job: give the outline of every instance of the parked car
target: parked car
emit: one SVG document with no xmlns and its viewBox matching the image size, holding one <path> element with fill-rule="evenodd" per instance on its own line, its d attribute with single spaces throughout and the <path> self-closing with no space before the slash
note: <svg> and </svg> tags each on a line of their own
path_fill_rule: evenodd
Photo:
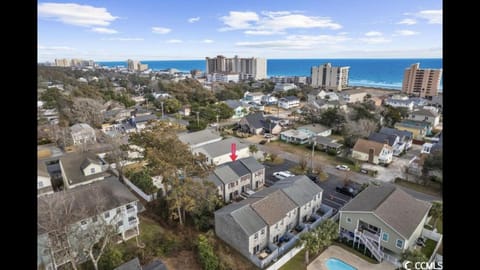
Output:
<svg viewBox="0 0 480 270">
<path fill-rule="evenodd" d="M 281 180 L 288 177 L 295 176 L 295 175 L 288 171 L 281 171 L 279 172 L 275 172 L 274 171 L 273 176 L 276 178 L 280 180 Z"/>
<path fill-rule="evenodd" d="M 265 133 L 264 136 L 264 138 L 272 138 L 273 136 L 273 135 L 269 133 Z"/>
<path fill-rule="evenodd" d="M 262 140 L 258 143 L 260 144 L 263 145 L 268 142 L 267 141 L 267 140 Z"/>
<path fill-rule="evenodd" d="M 315 182 L 319 181 L 318 175 L 312 174 L 307 174 L 306 176 L 310 179 Z"/>
<path fill-rule="evenodd" d="M 346 165 L 338 165 L 337 164 L 336 169 L 344 171 L 350 171 L 350 168 Z"/>
<path fill-rule="evenodd" d="M 344 194 L 353 198 L 354 197 L 360 192 L 356 189 L 350 186 L 337 186 L 336 189 L 337 192 Z"/>
</svg>

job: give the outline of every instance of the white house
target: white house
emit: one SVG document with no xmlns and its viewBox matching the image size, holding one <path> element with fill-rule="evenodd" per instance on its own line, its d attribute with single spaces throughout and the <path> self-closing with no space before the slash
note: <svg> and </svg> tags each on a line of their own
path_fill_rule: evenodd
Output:
<svg viewBox="0 0 480 270">
<path fill-rule="evenodd" d="M 295 84 L 291 83 L 276 83 L 274 89 L 274 91 L 284 92 L 289 90 L 296 89 L 297 89 L 297 86 Z"/>
<path fill-rule="evenodd" d="M 212 82 L 222 82 L 227 83 L 231 81 L 237 83 L 238 83 L 239 79 L 240 78 L 238 73 L 210 73 L 212 74 L 207 74 L 207 81 Z"/>
<path fill-rule="evenodd" d="M 249 149 L 249 145 L 246 144 L 237 139 L 232 137 L 227 139 L 212 143 L 203 145 L 192 150 L 194 154 L 203 153 L 207 158 L 207 162 L 210 162 L 212 164 L 218 165 L 232 161 L 230 156 L 231 154 L 232 144 L 235 144 L 237 159 L 249 157 L 250 155 Z"/>
<path fill-rule="evenodd" d="M 414 102 L 411 100 L 406 96 L 393 96 L 393 97 L 385 99 L 384 102 L 385 105 L 387 105 L 398 108 L 407 108 L 408 110 L 412 110 L 414 106 Z"/>
<path fill-rule="evenodd" d="M 424 108 L 418 109 L 413 110 L 408 116 L 408 119 L 416 121 L 423 121 L 428 122 L 434 127 L 438 125 L 440 120 L 440 116 L 438 113 L 438 109 L 434 107 L 426 106 Z"/>
<path fill-rule="evenodd" d="M 37 266 L 52 270 L 71 263 L 71 256 L 64 256 L 71 252 L 82 252 L 78 244 L 87 241 L 92 241 L 96 235 L 89 235 L 96 229 L 99 239 L 105 231 L 99 229 L 112 224 L 116 230 L 112 240 L 115 244 L 124 241 L 139 235 L 139 220 L 137 214 L 139 201 L 115 176 L 107 179 L 77 188 L 38 197 L 37 202 L 38 207 L 37 218 L 38 225 L 37 232 Z M 86 255 L 77 257 L 77 264 L 86 260 Z M 55 250 L 50 243 L 55 243 Z"/>
<path fill-rule="evenodd" d="M 291 130 L 287 130 L 280 133 L 280 139 L 286 142 L 296 144 L 305 144 L 309 142 L 311 137 L 313 137 L 308 133 L 302 130 L 289 129 Z"/>
<path fill-rule="evenodd" d="M 244 117 L 247 113 L 247 109 L 246 108 L 240 101 L 234 100 L 228 100 L 224 101 L 224 103 L 235 112 L 231 118 L 233 119 L 236 119 Z"/>
<path fill-rule="evenodd" d="M 244 95 L 244 100 L 248 102 L 262 103 L 261 102 L 264 95 L 262 92 L 249 92 L 247 91 Z"/>
<path fill-rule="evenodd" d="M 190 146 L 190 149 L 194 149 L 202 146 L 208 144 L 221 141 L 223 139 L 222 138 L 218 133 L 213 130 L 209 129 L 205 129 L 200 131 L 194 132 L 184 133 L 178 134 L 178 136 L 179 140 L 186 144 Z"/>
<path fill-rule="evenodd" d="M 91 143 L 95 143 L 96 141 L 96 137 L 95 130 L 89 125 L 85 123 L 80 123 L 74 125 L 70 127 L 70 131 L 74 145 L 77 145 L 86 143 L 90 142 Z"/>
<path fill-rule="evenodd" d="M 265 104 L 270 105 L 279 103 L 278 102 L 278 98 L 274 96 L 270 95 L 264 95 L 261 100 L 262 103 Z"/>
<path fill-rule="evenodd" d="M 393 157 L 393 151 L 392 147 L 385 143 L 379 143 L 379 142 L 362 139 L 358 139 L 354 146 L 352 150 L 352 157 L 361 161 L 366 161 L 370 163 L 377 164 L 381 163 L 382 164 L 388 164 L 392 161 Z"/>
<path fill-rule="evenodd" d="M 83 152 L 79 153 L 73 152 L 64 155 L 60 157 L 60 167 L 65 188 L 68 189 L 74 188 L 78 186 L 87 184 L 104 179 L 112 175 L 108 170 L 109 164 L 95 154 L 90 152 Z"/>
<path fill-rule="evenodd" d="M 311 137 L 321 136 L 325 137 L 330 136 L 332 132 L 332 128 L 327 127 L 317 123 L 318 124 L 311 124 L 298 127 L 297 130 L 300 130 L 305 132 L 311 135 Z"/>
<path fill-rule="evenodd" d="M 279 106 L 284 109 L 289 109 L 291 108 L 300 106 L 300 101 L 297 97 L 293 96 L 286 96 L 288 97 L 280 98 L 279 101 Z"/>
</svg>

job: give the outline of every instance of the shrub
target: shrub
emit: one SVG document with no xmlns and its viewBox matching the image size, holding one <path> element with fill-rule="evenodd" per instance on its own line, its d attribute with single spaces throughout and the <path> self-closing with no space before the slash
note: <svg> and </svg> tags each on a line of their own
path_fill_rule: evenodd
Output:
<svg viewBox="0 0 480 270">
<path fill-rule="evenodd" d="M 337 151 L 333 149 L 329 149 L 327 152 L 328 155 L 335 156 L 337 155 Z"/>
<path fill-rule="evenodd" d="M 197 242 L 197 246 L 199 258 L 201 264 L 203 269 L 208 270 L 214 270 L 218 269 L 220 264 L 218 258 L 215 254 L 213 248 L 208 239 L 205 235 L 201 234 L 198 237 Z"/>
</svg>

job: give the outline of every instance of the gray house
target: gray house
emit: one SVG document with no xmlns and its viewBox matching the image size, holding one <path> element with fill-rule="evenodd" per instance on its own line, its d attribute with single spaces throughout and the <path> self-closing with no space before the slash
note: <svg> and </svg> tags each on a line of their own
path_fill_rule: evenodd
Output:
<svg viewBox="0 0 480 270">
<path fill-rule="evenodd" d="M 260 163 L 253 157 L 247 157 L 223 164 L 219 166 L 209 175 L 208 179 L 216 185 L 220 194 L 225 202 L 229 202 L 241 196 L 241 194 L 246 194 L 243 196 L 248 196 L 250 191 L 257 190 L 263 188 L 265 180 L 265 166 Z"/>
<path fill-rule="evenodd" d="M 204 145 L 220 141 L 222 140 L 222 138 L 218 133 L 213 130 L 209 129 L 205 129 L 203 130 L 194 132 L 184 133 L 178 134 L 178 139 L 184 143 L 189 145 L 191 150 Z"/>
<path fill-rule="evenodd" d="M 258 266 L 262 267 L 276 256 L 286 241 L 293 247 L 295 241 L 294 236 L 296 226 L 307 222 L 311 217 L 316 215 L 321 203 L 323 190 L 304 175 L 282 179 L 272 186 L 261 190 L 242 201 L 225 206 L 215 212 L 215 234 Z"/>
<path fill-rule="evenodd" d="M 281 127 L 278 122 L 272 121 L 264 117 L 263 112 L 255 112 L 257 113 L 250 114 L 240 120 L 239 123 L 240 129 L 245 132 L 256 135 L 262 134 L 264 133 L 279 134 L 281 130 Z"/>
<path fill-rule="evenodd" d="M 401 189 L 389 184 L 384 184 L 380 186 L 375 186 L 371 185 L 349 202 L 340 210 L 339 225 L 340 236 L 354 240 L 354 244 L 364 244 L 371 252 L 378 261 L 386 259 L 393 262 L 403 252 L 415 245 L 417 239 L 421 234 L 424 227 L 431 204 L 427 202 L 418 200 L 414 198 Z"/>
<path fill-rule="evenodd" d="M 395 129 L 395 128 L 382 127 L 379 132 L 379 133 L 389 135 L 394 135 L 399 137 L 399 142 L 401 142 L 405 144 L 405 150 L 407 150 L 412 147 L 413 138 L 413 134 L 411 131 Z"/>
<path fill-rule="evenodd" d="M 84 152 L 80 153 L 72 152 L 74 153 L 69 153 L 62 156 L 59 163 L 65 188 L 70 189 L 74 187 L 91 183 L 95 181 L 103 180 L 103 179 L 112 175 L 108 170 L 109 168 L 109 164 L 97 155 L 91 152 Z"/>
</svg>

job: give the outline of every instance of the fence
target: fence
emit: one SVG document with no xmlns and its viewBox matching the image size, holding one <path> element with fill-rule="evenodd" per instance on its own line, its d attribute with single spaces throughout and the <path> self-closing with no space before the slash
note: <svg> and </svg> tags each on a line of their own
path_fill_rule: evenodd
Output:
<svg viewBox="0 0 480 270">
<path fill-rule="evenodd" d="M 439 242 L 442 238 L 442 234 L 438 233 L 434 231 L 423 228 L 422 231 L 421 235 L 425 237 L 433 240 L 437 242 Z"/>
<path fill-rule="evenodd" d="M 297 247 L 295 247 L 288 252 L 277 261 L 269 267 L 265 269 L 267 270 L 277 270 L 281 267 L 296 255 L 303 249 L 304 245 Z"/>
<path fill-rule="evenodd" d="M 123 175 L 123 179 L 125 183 L 126 184 L 136 193 L 145 200 L 149 202 L 150 202 L 155 199 L 156 195 L 155 197 L 156 194 L 150 195 L 145 194 L 143 191 L 131 182 L 124 176 Z"/>
</svg>

